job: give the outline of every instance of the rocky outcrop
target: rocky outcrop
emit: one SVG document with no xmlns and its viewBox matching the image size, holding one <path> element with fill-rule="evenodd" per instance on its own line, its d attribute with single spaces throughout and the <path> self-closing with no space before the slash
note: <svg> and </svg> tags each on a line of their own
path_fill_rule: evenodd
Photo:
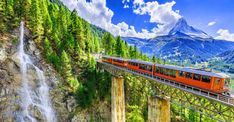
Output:
<svg viewBox="0 0 234 122">
<path fill-rule="evenodd" d="M 19 33 L 17 28 L 12 34 L 2 34 L 0 37 L 0 121 L 14 121 L 16 112 L 21 109 L 17 102 L 20 98 L 19 93 L 18 95 L 21 86 L 21 82 L 20 63 L 17 57 L 17 49 Z M 40 51 L 30 37 L 29 31 L 26 31 L 25 35 L 26 39 L 25 41 L 26 43 L 25 50 L 31 57 L 35 61 L 35 65 L 44 71 L 45 73 L 47 83 L 50 87 L 50 93 L 54 109 L 55 109 L 58 121 L 68 121 L 68 112 L 64 103 L 64 96 L 63 92 L 59 88 L 59 81 L 61 79 L 57 72 L 48 64 L 44 61 L 41 55 Z M 32 111 L 33 116 L 35 116 L 39 121 L 43 121 L 43 118 L 36 108 L 32 106 L 30 110 Z M 29 70 L 28 73 L 32 75 L 27 79 L 36 80 L 36 75 L 34 70 Z M 35 85 L 34 83 L 30 85 Z"/>
<path fill-rule="evenodd" d="M 50 88 L 50 97 L 52 101 L 53 107 L 55 109 L 56 113 L 57 120 L 63 122 L 68 121 L 77 122 L 100 121 L 107 121 L 107 122 L 111 120 L 111 114 L 110 103 L 106 101 L 96 101 L 93 105 L 86 109 L 79 108 L 77 102 L 71 94 L 68 94 L 66 90 L 62 89 L 64 81 L 63 80 L 58 73 L 54 70 L 52 66 L 47 63 L 43 58 L 41 52 L 37 47 L 37 46 L 32 40 L 29 31 L 25 30 L 25 51 L 30 57 L 34 62 L 34 64 L 42 70 L 43 70 L 46 77 L 46 81 Z M 21 111 L 22 109 L 18 102 L 20 98 L 19 91 L 22 84 L 21 80 L 20 61 L 17 56 L 17 52 L 19 40 L 19 33 L 18 28 L 10 34 L 0 34 L 0 121 L 7 121 L 11 122 L 16 120 L 17 111 Z M 30 114 L 35 117 L 39 121 L 45 121 L 45 120 L 37 108 L 33 106 L 30 106 Z M 36 81 L 37 79 L 35 70 L 33 68 L 29 68 L 28 72 L 30 81 Z M 33 82 L 30 82 L 31 87 L 37 84 Z"/>
</svg>

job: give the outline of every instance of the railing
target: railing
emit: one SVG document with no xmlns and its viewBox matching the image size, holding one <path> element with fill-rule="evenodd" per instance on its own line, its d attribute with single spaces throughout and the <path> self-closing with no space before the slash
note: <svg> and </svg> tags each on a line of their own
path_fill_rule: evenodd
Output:
<svg viewBox="0 0 234 122">
<path fill-rule="evenodd" d="M 213 100 L 218 102 L 229 106 L 234 107 L 234 98 L 233 98 L 229 96 L 224 95 L 215 93 L 205 90 L 195 87 L 186 85 L 181 83 L 175 82 L 177 81 L 170 80 L 156 76 L 152 74 L 148 74 L 133 70 L 128 68 L 122 67 L 118 67 L 118 66 L 107 63 L 100 61 L 97 62 L 103 64 L 107 66 L 106 68 L 111 67 L 115 68 L 116 69 L 120 70 L 133 74 L 146 78 L 152 80 L 159 82 L 163 84 L 165 84 L 172 87 L 185 91 L 196 95 L 204 97 L 208 99 Z"/>
</svg>

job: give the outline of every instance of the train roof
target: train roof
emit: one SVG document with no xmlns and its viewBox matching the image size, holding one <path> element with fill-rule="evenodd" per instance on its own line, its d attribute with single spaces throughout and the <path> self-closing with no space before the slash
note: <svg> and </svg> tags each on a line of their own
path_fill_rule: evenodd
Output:
<svg viewBox="0 0 234 122">
<path fill-rule="evenodd" d="M 126 61 L 131 61 L 132 62 L 144 64 L 149 65 L 153 65 L 155 63 L 145 61 L 137 60 L 128 60 Z"/>
<path fill-rule="evenodd" d="M 229 77 L 229 76 L 223 73 L 217 73 L 204 71 L 200 70 L 187 67 L 183 67 L 170 65 L 156 64 L 155 64 L 156 66 L 169 69 L 178 70 L 186 72 L 194 73 L 197 74 L 210 76 L 222 78 L 226 78 Z M 145 64 L 150 65 L 154 65 L 154 63 L 145 61 L 135 60 L 127 60 L 129 61 L 137 63 Z"/>
<path fill-rule="evenodd" d="M 224 78 L 228 77 L 228 75 L 221 73 L 217 73 L 204 71 L 200 70 L 187 67 L 183 67 L 168 65 L 156 64 L 156 66 L 157 66 L 170 69 L 178 70 L 186 72 L 198 74 L 203 75 L 211 76 L 215 77 Z"/>
<path fill-rule="evenodd" d="M 125 62 L 125 59 L 118 57 L 105 56 L 102 56 L 102 57 L 115 59 L 120 60 L 124 60 Z"/>
<path fill-rule="evenodd" d="M 197 74 L 210 76 L 222 78 L 226 78 L 229 77 L 229 76 L 223 73 L 219 73 L 204 71 L 197 69 L 195 69 L 187 67 L 183 67 L 171 65 L 155 64 L 155 66 L 156 66 L 169 69 L 177 70 L 186 72 L 193 73 Z M 103 56 L 103 57 L 115 59 L 120 60 L 133 62 L 138 63 L 149 65 L 154 65 L 154 63 L 145 61 L 137 60 L 125 59 L 117 57 Z"/>
</svg>

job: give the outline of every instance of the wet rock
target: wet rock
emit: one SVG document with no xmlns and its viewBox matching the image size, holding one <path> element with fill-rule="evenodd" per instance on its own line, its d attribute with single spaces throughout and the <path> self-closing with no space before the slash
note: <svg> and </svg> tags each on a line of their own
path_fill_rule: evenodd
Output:
<svg viewBox="0 0 234 122">
<path fill-rule="evenodd" d="M 19 32 L 17 28 L 12 34 L 7 37 L 2 41 L 1 39 L 0 52 L 0 122 L 5 121 L 16 121 L 14 115 L 16 111 L 22 111 L 22 107 L 18 104 L 21 99 L 19 95 L 19 91 L 21 88 L 22 79 L 20 67 L 20 61 L 17 55 Z M 52 106 L 56 112 L 57 120 L 63 122 L 70 121 L 69 117 L 69 113 L 66 106 L 66 99 L 65 94 L 62 89 L 60 89 L 59 81 L 62 79 L 59 75 L 53 68 L 53 67 L 48 64 L 44 60 L 41 55 L 41 51 L 37 47 L 37 45 L 33 42 L 32 37 L 27 29 L 25 27 L 25 52 L 30 55 L 33 60 L 35 65 L 44 71 L 46 71 L 45 76 L 46 74 L 46 83 L 50 86 L 50 90 L 52 101 Z M 29 65 L 30 69 L 27 73 L 29 74 L 28 79 L 29 77 L 30 86 L 36 87 L 38 83 L 39 79 L 37 77 L 34 67 Z M 45 120 L 39 108 L 32 106 L 30 107 L 31 115 L 36 117 L 37 121 L 45 121 Z M 76 104 L 74 99 L 70 99 L 68 102 L 69 110 L 73 112 L 75 110 Z M 82 114 L 85 115 L 86 113 Z"/>
<path fill-rule="evenodd" d="M 6 67 L 9 73 L 10 72 L 12 74 L 16 74 L 20 73 L 20 68 L 19 64 L 14 61 L 14 60 L 9 59 L 7 60 L 6 61 L 5 65 L 6 63 Z"/>
<path fill-rule="evenodd" d="M 15 66 L 16 64 L 19 68 L 20 64 L 20 58 L 19 60 L 18 55 L 16 51 L 11 57 L 10 57 L 13 62 L 14 60 Z"/>
<path fill-rule="evenodd" d="M 29 108 L 31 112 L 30 111 L 31 115 L 32 116 L 34 117 L 39 121 L 45 122 L 44 116 L 43 115 L 39 109 L 38 107 L 31 105 L 30 108 Z"/>
<path fill-rule="evenodd" d="M 6 60 L 7 56 L 7 52 L 6 54 L 5 49 L 0 48 L 0 62 Z"/>
<path fill-rule="evenodd" d="M 4 81 L 6 81 L 7 78 L 8 80 L 8 76 L 7 71 L 3 70 L 0 70 L 0 79 Z"/>
<path fill-rule="evenodd" d="M 76 102 L 74 98 L 73 97 L 69 97 L 67 100 L 67 107 L 69 112 L 73 112 L 72 111 L 74 108 L 76 104 Z"/>
</svg>

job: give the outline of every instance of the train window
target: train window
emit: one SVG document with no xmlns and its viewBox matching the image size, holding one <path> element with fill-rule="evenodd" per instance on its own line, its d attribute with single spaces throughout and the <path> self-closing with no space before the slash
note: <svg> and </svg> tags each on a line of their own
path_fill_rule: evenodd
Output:
<svg viewBox="0 0 234 122">
<path fill-rule="evenodd" d="M 163 68 L 165 69 L 163 69 L 163 74 L 168 76 L 169 74 L 169 73 L 168 69 Z"/>
<path fill-rule="evenodd" d="M 202 77 L 202 81 L 205 82 L 209 83 L 211 80 L 212 79 L 208 76 L 203 75 Z"/>
<path fill-rule="evenodd" d="M 200 81 L 200 75 L 198 74 L 194 74 L 194 75 L 193 79 L 196 80 Z"/>
<path fill-rule="evenodd" d="M 140 64 L 139 67 L 140 69 L 144 69 L 144 65 Z"/>
<path fill-rule="evenodd" d="M 192 79 L 193 78 L 193 74 L 191 73 L 186 73 L 186 78 Z"/>
<path fill-rule="evenodd" d="M 176 70 L 170 70 L 170 76 L 175 78 L 176 76 Z"/>
<path fill-rule="evenodd" d="M 122 60 L 114 59 L 113 58 L 114 62 L 123 63 L 123 61 Z"/>
<path fill-rule="evenodd" d="M 163 73 L 168 76 L 169 76 L 169 69 L 165 69 L 164 67 L 163 71 L 164 69 Z"/>
<path fill-rule="evenodd" d="M 218 85 L 220 82 L 221 81 L 220 78 L 216 78 L 215 83 L 216 84 Z"/>
<path fill-rule="evenodd" d="M 163 74 L 164 70 L 163 72 L 163 68 L 160 67 L 159 70 L 160 68 L 160 74 Z"/>
<path fill-rule="evenodd" d="M 160 73 L 159 68 L 160 67 L 156 67 L 156 71 L 155 69 L 156 73 Z"/>
<path fill-rule="evenodd" d="M 180 77 L 184 77 L 185 76 L 185 72 L 181 71 L 180 70 L 179 75 Z"/>
<path fill-rule="evenodd" d="M 148 65 L 148 70 L 152 72 L 152 66 Z"/>
<path fill-rule="evenodd" d="M 139 68 L 144 70 L 151 71 L 152 71 L 152 66 L 143 64 L 140 64 Z"/>
<path fill-rule="evenodd" d="M 133 66 L 137 66 L 137 63 L 133 62 L 129 62 L 129 64 Z"/>
<path fill-rule="evenodd" d="M 130 65 L 134 66 L 134 63 L 133 62 L 129 62 Z"/>
</svg>

